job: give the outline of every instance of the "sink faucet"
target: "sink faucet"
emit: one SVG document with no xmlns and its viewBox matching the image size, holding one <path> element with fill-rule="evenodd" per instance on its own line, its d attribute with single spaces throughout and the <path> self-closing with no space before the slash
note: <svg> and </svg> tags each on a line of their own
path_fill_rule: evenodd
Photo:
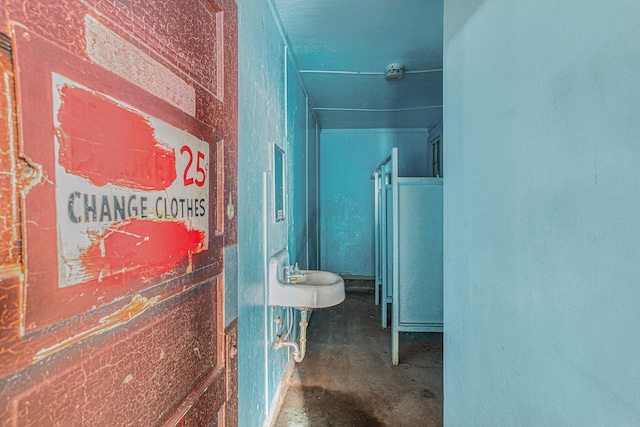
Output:
<svg viewBox="0 0 640 427">
<path fill-rule="evenodd" d="M 294 284 L 298 282 L 298 279 L 304 277 L 299 268 L 297 261 L 294 266 L 288 265 L 283 266 L 284 275 L 284 279 L 285 283 Z"/>
</svg>

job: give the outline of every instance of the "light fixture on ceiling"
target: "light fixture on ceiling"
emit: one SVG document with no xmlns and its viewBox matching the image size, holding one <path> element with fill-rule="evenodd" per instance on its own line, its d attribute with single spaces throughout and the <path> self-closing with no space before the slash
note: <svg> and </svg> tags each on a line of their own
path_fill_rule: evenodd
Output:
<svg viewBox="0 0 640 427">
<path fill-rule="evenodd" d="M 396 81 L 402 79 L 404 75 L 405 70 L 403 64 L 393 63 L 387 66 L 385 70 L 385 79 L 388 81 Z"/>
</svg>

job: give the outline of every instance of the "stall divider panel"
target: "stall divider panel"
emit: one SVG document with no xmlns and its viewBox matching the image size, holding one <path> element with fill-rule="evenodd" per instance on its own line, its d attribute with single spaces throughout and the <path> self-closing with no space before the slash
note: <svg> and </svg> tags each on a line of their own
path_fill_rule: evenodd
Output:
<svg viewBox="0 0 640 427">
<path fill-rule="evenodd" d="M 380 171 L 376 171 L 373 176 L 374 186 L 374 222 L 375 226 L 374 228 L 375 264 L 374 295 L 376 305 L 380 304 L 381 267 L 380 256 L 380 231 L 377 225 L 380 220 L 380 191 L 381 193 L 380 184 Z"/>
<path fill-rule="evenodd" d="M 388 327 L 388 304 L 391 304 L 392 361 L 395 366 L 399 363 L 399 332 L 443 332 L 443 179 L 426 177 L 398 177 L 398 148 L 393 148 L 391 154 L 384 159 L 373 175 L 376 191 L 380 195 L 376 205 L 376 261 L 380 268 L 375 271 L 380 274 L 380 295 L 382 327 Z"/>
</svg>

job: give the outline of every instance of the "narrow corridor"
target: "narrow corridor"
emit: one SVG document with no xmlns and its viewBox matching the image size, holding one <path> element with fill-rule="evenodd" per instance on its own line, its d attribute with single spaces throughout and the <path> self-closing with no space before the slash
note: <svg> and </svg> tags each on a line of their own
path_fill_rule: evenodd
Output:
<svg viewBox="0 0 640 427">
<path fill-rule="evenodd" d="M 441 426 L 443 409 L 442 376 L 442 333 L 401 334 L 400 366 L 392 366 L 390 330 L 380 328 L 380 307 L 375 305 L 372 292 L 363 291 L 362 287 L 353 290 L 354 283 L 346 282 L 347 294 L 345 302 L 334 307 L 313 311 L 308 334 L 308 350 L 305 360 L 296 366 L 291 383 L 275 424 L 278 427 L 365 427 L 388 426 L 392 427 Z"/>
</svg>

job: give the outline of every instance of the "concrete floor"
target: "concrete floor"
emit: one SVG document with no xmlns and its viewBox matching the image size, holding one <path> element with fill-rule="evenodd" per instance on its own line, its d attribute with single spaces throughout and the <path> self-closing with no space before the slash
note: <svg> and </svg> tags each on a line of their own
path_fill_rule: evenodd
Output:
<svg viewBox="0 0 640 427">
<path fill-rule="evenodd" d="M 286 396 L 275 423 L 276 427 L 375 427 L 379 426 L 400 427 L 420 427 L 441 426 L 443 422 L 442 357 L 442 334 L 411 334 L 401 333 L 400 363 L 397 367 L 391 364 L 391 348 L 390 329 L 381 329 L 380 316 L 380 306 L 375 306 L 373 292 L 365 292 L 360 284 L 346 282 L 347 292 L 346 300 L 338 306 L 314 311 L 309 324 L 307 354 L 302 363 L 297 364 Z"/>
</svg>

